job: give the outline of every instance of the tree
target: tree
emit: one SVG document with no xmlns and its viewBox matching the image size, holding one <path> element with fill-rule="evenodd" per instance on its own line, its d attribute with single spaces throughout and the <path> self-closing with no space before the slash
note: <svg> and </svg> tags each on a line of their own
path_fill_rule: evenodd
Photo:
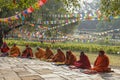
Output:
<svg viewBox="0 0 120 80">
<path fill-rule="evenodd" d="M 0 17 L 3 18 L 11 16 L 16 14 L 17 13 L 18 13 L 26 9 L 32 5 L 35 4 L 36 1 L 39 1 L 37 0 L 0 0 Z M 65 12 L 63 11 L 68 9 L 65 8 L 70 8 L 74 9 L 79 6 L 78 1 L 79 0 L 73 0 L 75 1 L 71 0 L 54 0 L 54 1 L 59 3 L 59 2 L 65 6 L 66 7 L 62 7 L 57 11 L 61 12 Z M 4 23 L 0 24 L 0 47 L 1 45 L 3 41 L 2 40 L 3 36 L 7 31 L 7 33 L 12 30 L 13 30 L 13 28 L 9 28 L 9 24 L 2 24 Z M 27 20 L 31 20 L 32 18 L 32 21 L 34 16 L 35 21 L 36 19 L 35 18 L 37 17 L 39 17 L 33 14 L 31 14 L 30 18 L 29 16 Z M 23 26 L 25 24 L 19 24 L 17 25 L 13 26 L 16 28 Z M 12 25 L 16 24 L 16 22 L 11 22 L 14 24 Z M 35 11 L 35 14 L 39 12 Z M 43 11 L 42 9 L 41 13 Z M 51 5 L 53 4 L 48 4 Z M 49 1 L 51 0 L 47 0 Z M 33 17 L 31 17 L 32 15 Z"/>
<path fill-rule="evenodd" d="M 0 9 L 0 17 L 3 18 L 15 15 L 17 13 L 15 12 L 20 12 L 25 9 L 28 8 L 28 7 L 36 2 L 35 0 L 0 0 L 0 6 L 1 4 Z M 9 25 L 10 24 L 2 23 L 0 25 L 0 31 L 1 29 L 0 34 L 0 47 L 2 44 L 3 40 L 3 36 L 9 32 L 10 31 L 14 29 L 12 28 L 10 28 Z M 16 28 L 21 27 L 23 24 L 19 24 L 14 27 Z M 11 26 L 12 25 L 16 24 L 16 22 L 11 22 Z"/>
<path fill-rule="evenodd" d="M 68 14 L 71 12 L 65 10 L 69 10 L 65 8 L 67 5 L 66 3 L 61 2 L 62 0 L 60 2 L 60 0 L 59 1 L 55 0 L 49 0 L 44 7 L 42 7 L 40 11 L 38 13 L 46 14 L 41 17 L 40 17 L 43 21 L 58 20 L 56 21 L 62 20 L 66 20 L 67 18 L 63 18 L 53 17 L 49 17 L 45 15 L 48 15 L 61 14 L 65 15 L 63 14 Z M 49 31 L 45 32 L 46 35 L 48 35 L 48 37 L 54 37 L 58 35 L 56 32 L 56 31 L 59 32 L 64 33 L 62 34 L 72 33 L 76 27 L 73 25 L 77 25 L 77 23 L 72 23 L 74 24 L 65 25 L 67 26 L 62 27 Z M 49 26 L 49 28 L 51 28 L 55 26 L 58 26 L 58 24 L 51 24 L 47 25 L 49 24 L 46 25 L 40 24 L 44 26 Z M 75 17 L 71 17 L 69 18 L 67 19 L 77 19 Z M 63 6 L 66 4 L 66 6 L 64 7 L 60 7 Z M 70 7 L 69 5 L 68 8 Z M 66 0 L 63 0 L 64 1 Z"/>
<path fill-rule="evenodd" d="M 103 14 L 107 15 L 108 17 L 111 16 L 116 16 L 120 15 L 120 0 L 101 0 L 101 7 L 100 8 Z"/>
</svg>

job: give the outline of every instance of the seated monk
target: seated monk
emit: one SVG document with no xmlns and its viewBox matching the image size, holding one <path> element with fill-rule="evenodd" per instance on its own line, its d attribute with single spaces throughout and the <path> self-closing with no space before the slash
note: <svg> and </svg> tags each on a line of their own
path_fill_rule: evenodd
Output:
<svg viewBox="0 0 120 80">
<path fill-rule="evenodd" d="M 45 54 L 45 50 L 41 48 L 40 49 L 38 46 L 37 51 L 35 54 L 36 58 L 40 59 L 44 58 Z"/>
<path fill-rule="evenodd" d="M 100 52 L 99 50 L 99 54 L 97 58 L 94 63 L 94 67 L 90 70 L 93 70 L 99 72 L 109 72 L 110 71 L 109 64 L 109 59 L 107 55 L 105 55 L 105 52 L 101 50 Z"/>
<path fill-rule="evenodd" d="M 69 67 L 73 69 L 79 68 L 84 69 L 90 69 L 91 67 L 90 62 L 87 56 L 87 54 L 86 56 L 84 52 L 81 52 L 80 55 L 80 60 L 79 60 L 74 63 L 74 67 Z"/>
<path fill-rule="evenodd" d="M 4 57 L 10 55 L 8 53 L 10 49 L 6 43 L 7 42 L 4 42 L 1 47 L 1 53 L 3 54 L 0 54 L 0 57 Z"/>
<path fill-rule="evenodd" d="M 66 53 L 66 57 L 65 64 L 68 65 L 73 65 L 76 60 L 76 56 L 70 51 L 67 51 Z"/>
<path fill-rule="evenodd" d="M 20 54 L 20 50 L 16 45 L 15 43 L 12 48 L 10 50 L 10 56 L 12 57 L 16 57 L 20 56 L 21 52 Z"/>
<path fill-rule="evenodd" d="M 54 55 L 52 51 L 48 46 L 46 49 L 44 58 L 47 59 L 52 59 L 52 58 Z"/>
<path fill-rule="evenodd" d="M 57 49 L 57 55 L 56 53 L 52 59 L 53 62 L 64 62 L 65 60 L 65 56 L 61 49 Z"/>
<path fill-rule="evenodd" d="M 25 58 L 32 58 L 33 57 L 33 53 L 31 47 L 30 49 L 29 45 L 26 45 L 26 49 L 22 52 L 22 56 L 20 57 Z"/>
</svg>

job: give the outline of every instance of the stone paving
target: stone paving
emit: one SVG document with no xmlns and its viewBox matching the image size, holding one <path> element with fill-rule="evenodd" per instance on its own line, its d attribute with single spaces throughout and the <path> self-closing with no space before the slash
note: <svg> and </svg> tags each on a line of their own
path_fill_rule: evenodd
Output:
<svg viewBox="0 0 120 80">
<path fill-rule="evenodd" d="M 3 57 L 5 58 L 1 57 L 0 58 L 0 80 L 120 80 L 120 70 L 114 69 L 115 72 L 107 73 L 98 74 L 94 74 L 90 75 L 82 73 L 82 70 L 79 69 L 71 70 L 66 66 L 56 66 L 51 63 L 38 60 L 39 59 L 25 59 L 17 58 Z"/>
</svg>

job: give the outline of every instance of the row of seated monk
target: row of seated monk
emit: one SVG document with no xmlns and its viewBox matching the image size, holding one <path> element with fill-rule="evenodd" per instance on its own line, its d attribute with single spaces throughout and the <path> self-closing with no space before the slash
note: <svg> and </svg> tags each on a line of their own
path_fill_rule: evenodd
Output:
<svg viewBox="0 0 120 80">
<path fill-rule="evenodd" d="M 90 70 L 85 73 L 94 72 L 106 72 L 110 71 L 109 64 L 109 59 L 108 57 L 103 50 L 99 51 L 99 53 L 94 63 L 93 67 L 91 67 L 90 61 L 88 57 L 83 51 L 80 54 L 79 59 L 78 61 L 75 55 L 74 55 L 72 51 L 68 50 L 67 52 L 66 50 L 66 56 L 60 48 L 58 50 L 57 48 L 57 53 L 54 55 L 53 51 L 48 47 L 47 46 L 46 50 L 43 49 L 39 47 L 38 46 L 37 51 L 35 54 L 35 57 L 39 59 L 44 59 L 48 60 L 52 62 L 60 62 L 66 65 L 69 65 L 69 68 L 74 69 L 79 68 L 83 69 L 87 69 Z M 32 58 L 33 56 L 32 47 L 31 49 L 29 45 L 26 45 L 26 48 L 22 53 L 21 55 L 20 49 L 16 45 L 15 43 L 10 49 L 8 46 L 4 41 L 3 46 L 2 44 L 0 51 L 1 49 L 1 53 L 0 56 L 3 57 L 7 56 L 14 57 L 28 58 Z"/>
</svg>

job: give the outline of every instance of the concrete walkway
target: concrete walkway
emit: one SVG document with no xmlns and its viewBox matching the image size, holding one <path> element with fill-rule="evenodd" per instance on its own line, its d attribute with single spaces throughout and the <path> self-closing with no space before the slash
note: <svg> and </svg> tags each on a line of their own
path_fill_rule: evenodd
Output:
<svg viewBox="0 0 120 80">
<path fill-rule="evenodd" d="M 66 66 L 56 66 L 51 63 L 46 62 L 35 59 L 26 59 L 16 58 L 4 57 L 6 58 L 0 57 L 0 80 L 120 80 L 120 70 L 114 69 L 115 72 L 110 73 L 96 74 L 88 75 L 81 72 L 83 71 L 79 69 L 71 70 Z"/>
</svg>

